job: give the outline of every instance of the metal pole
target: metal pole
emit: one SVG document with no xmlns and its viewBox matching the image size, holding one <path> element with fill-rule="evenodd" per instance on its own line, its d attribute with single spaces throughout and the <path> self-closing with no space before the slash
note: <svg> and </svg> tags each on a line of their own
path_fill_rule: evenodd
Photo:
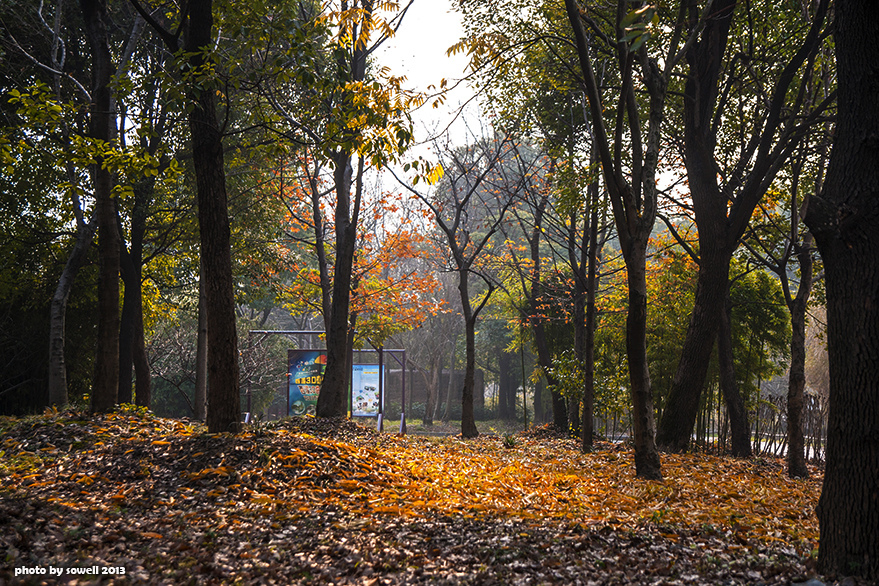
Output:
<svg viewBox="0 0 879 586">
<path fill-rule="evenodd" d="M 525 372 L 524 349 L 524 341 L 521 341 L 520 346 L 520 356 L 522 375 L 523 398 L 523 402 L 524 424 L 526 431 L 528 427 L 527 404 L 527 398 L 526 383 Z"/>
<path fill-rule="evenodd" d="M 403 362 L 401 366 L 401 393 L 402 397 L 401 402 L 401 415 L 400 434 L 405 435 L 407 430 L 406 427 L 406 416 L 405 418 L 406 403 L 406 354 L 404 349 L 402 353 L 403 358 Z"/>
<path fill-rule="evenodd" d="M 379 382 L 378 380 L 379 394 L 378 419 L 378 428 L 379 432 L 383 432 L 383 405 L 384 401 L 383 374 L 383 346 L 379 346 L 378 351 L 378 374 Z"/>
</svg>

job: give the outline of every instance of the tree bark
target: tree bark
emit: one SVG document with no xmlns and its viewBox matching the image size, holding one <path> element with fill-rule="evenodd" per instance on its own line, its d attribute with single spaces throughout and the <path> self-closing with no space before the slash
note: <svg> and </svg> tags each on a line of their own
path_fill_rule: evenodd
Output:
<svg viewBox="0 0 879 586">
<path fill-rule="evenodd" d="M 827 3 L 820 2 L 810 30 L 796 54 L 788 60 L 775 85 L 761 126 L 754 129 L 751 143 L 737 173 L 742 174 L 749 161 L 753 159 L 753 166 L 745 177 L 733 177 L 722 189 L 718 183 L 718 164 L 716 158 L 719 85 L 731 25 L 735 14 L 736 0 L 721 0 L 711 5 L 712 15 L 706 20 L 699 40 L 690 46 L 686 55 L 689 67 L 683 98 L 685 161 L 699 238 L 699 270 L 694 308 L 685 339 L 682 354 L 658 430 L 657 441 L 662 449 L 679 452 L 688 448 L 707 371 L 707 364 L 723 308 L 731 257 L 747 226 L 752 213 L 790 149 L 786 148 L 800 139 L 788 126 L 782 126 L 782 113 L 787 107 L 786 97 L 797 72 L 817 48 Z"/>
<path fill-rule="evenodd" d="M 834 39 L 837 59 L 838 109 L 835 139 L 823 191 L 810 202 L 806 219 L 824 261 L 827 307 L 827 336 L 830 373 L 829 411 L 825 477 L 817 511 L 820 528 L 819 571 L 858 576 L 879 581 L 879 468 L 879 337 L 879 159 L 879 70 L 873 65 L 879 61 L 879 49 L 873 29 L 876 13 L 875 1 L 847 0 L 836 3 L 836 20 Z"/>
<path fill-rule="evenodd" d="M 98 298 L 99 319 L 95 369 L 90 408 L 92 412 L 108 412 L 117 404 L 119 348 L 119 236 L 116 224 L 116 205 L 112 196 L 113 180 L 110 170 L 103 167 L 103 158 L 99 156 L 93 169 L 98 223 L 98 248 L 100 263 Z M 81 0 L 81 7 L 92 60 L 92 99 L 89 128 L 91 138 L 108 145 L 114 136 L 115 116 L 110 86 L 113 71 L 109 46 L 107 6 L 103 0 Z"/>
<path fill-rule="evenodd" d="M 806 311 L 812 285 L 812 258 L 811 254 L 812 236 L 807 232 L 801 243 L 796 245 L 801 277 L 796 296 L 789 305 L 792 330 L 791 345 L 791 359 L 787 399 L 788 475 L 792 478 L 809 478 L 809 473 L 805 458 L 805 441 L 803 425 L 804 406 L 806 338 L 805 333 Z"/>
<path fill-rule="evenodd" d="M 230 226 L 228 212 L 222 137 L 217 121 L 215 98 L 216 94 L 209 82 L 205 88 L 193 81 L 188 88 L 189 96 L 195 104 L 189 115 L 194 167 L 196 176 L 201 256 L 205 286 L 207 331 L 209 336 L 207 354 L 208 383 L 206 421 L 209 433 L 236 432 L 239 428 L 241 415 L 239 381 L 239 369 L 234 290 L 231 265 Z M 206 55 L 212 44 L 212 0 L 192 0 L 189 4 L 189 12 L 185 28 L 185 50 L 190 53 L 189 64 L 194 72 L 201 72 L 208 63 Z"/>
<path fill-rule="evenodd" d="M 429 380 L 425 378 L 427 389 L 427 394 L 424 413 L 422 420 L 424 426 L 433 426 L 433 415 L 436 409 L 436 405 L 438 394 L 443 361 L 443 357 L 441 353 L 437 355 L 432 357 L 429 366 L 430 370 L 429 375 Z"/>
<path fill-rule="evenodd" d="M 646 337 L 647 290 L 646 277 L 646 246 L 632 245 L 629 251 L 625 252 L 627 269 L 627 281 L 629 293 L 626 333 L 626 342 L 632 403 L 632 414 L 635 451 L 635 464 L 637 477 L 648 479 L 661 479 L 660 460 L 654 439 L 654 407 L 647 360 Z"/>
<path fill-rule="evenodd" d="M 66 310 L 70 294 L 75 278 L 85 259 L 97 227 L 97 215 L 95 212 L 88 222 L 79 226 L 75 243 L 60 277 L 51 301 L 50 309 L 49 356 L 48 389 L 50 406 L 62 407 L 68 403 L 68 393 L 66 372 L 65 351 Z"/>
<path fill-rule="evenodd" d="M 732 309 L 729 298 L 729 285 L 728 283 L 725 307 L 721 312 L 717 342 L 720 377 L 720 387 L 727 410 L 730 424 L 731 440 L 731 452 L 734 457 L 749 458 L 752 454 L 749 433 L 750 429 L 745 404 L 736 380 L 734 363 L 731 316 Z"/>
<path fill-rule="evenodd" d="M 334 174 L 337 198 L 335 216 L 336 244 L 336 257 L 333 274 L 333 288 L 329 327 L 326 334 L 327 363 L 316 407 L 316 416 L 321 417 L 343 417 L 347 415 L 347 391 L 349 378 L 348 359 L 349 312 L 359 207 L 359 198 L 363 167 L 362 160 L 358 166 L 356 194 L 353 207 L 351 202 L 352 176 L 351 156 L 347 153 L 336 154 L 336 164 Z"/>
<path fill-rule="evenodd" d="M 462 437 L 467 438 L 477 438 L 479 434 L 475 424 L 474 403 L 475 369 L 475 330 L 478 311 L 475 311 L 471 305 L 469 293 L 469 268 L 462 268 L 458 270 L 459 280 L 459 292 L 461 297 L 465 331 L 465 360 L 464 383 L 462 390 Z"/>
<path fill-rule="evenodd" d="M 565 8 L 574 33 L 577 53 L 592 117 L 592 136 L 613 209 L 615 222 L 626 267 L 629 301 L 626 330 L 626 343 L 633 408 L 633 425 L 636 473 L 639 478 L 661 479 L 661 463 L 655 443 L 654 410 L 646 351 L 646 249 L 656 216 L 656 168 L 659 159 L 660 139 L 670 70 L 661 71 L 657 63 L 651 60 L 644 51 L 637 55 L 625 41 L 618 41 L 614 47 L 622 83 L 616 114 L 614 139 L 610 139 L 605 121 L 605 109 L 593 68 L 587 39 L 578 4 L 575 0 L 565 0 Z M 641 63 L 641 75 L 649 100 L 646 116 L 646 140 L 642 144 L 642 120 L 637 103 L 633 70 L 636 57 Z M 632 162 L 623 166 L 621 157 L 623 127 L 630 134 Z M 617 5 L 618 24 L 626 12 L 627 4 L 621 1 Z"/>
<path fill-rule="evenodd" d="M 197 336 L 196 347 L 195 384 L 193 404 L 193 410 L 194 418 L 198 421 L 204 421 L 206 416 L 208 380 L 207 375 L 208 338 L 205 279 L 200 276 L 204 274 L 203 265 L 200 264 L 200 273 L 199 284 Z"/>
<path fill-rule="evenodd" d="M 453 394 L 455 387 L 456 350 L 457 346 L 457 335 L 453 335 L 451 342 L 451 348 L 449 360 L 449 375 L 446 393 L 446 397 L 443 414 L 441 420 L 447 423 L 450 419 L 450 411 Z"/>
<path fill-rule="evenodd" d="M 549 369 L 553 366 L 546 338 L 545 325 L 540 317 L 534 317 L 539 310 L 535 307 L 539 304 L 539 298 L 533 298 L 532 303 L 532 330 L 537 351 L 538 361 L 543 371 L 550 393 L 552 409 L 552 417 L 553 427 L 560 432 L 567 431 L 568 422 L 567 407 L 565 400 L 559 389 L 556 379 L 551 375 Z"/>
<path fill-rule="evenodd" d="M 590 197 L 592 210 L 590 223 L 589 246 L 589 260 L 587 272 L 585 337 L 583 361 L 584 367 L 584 377 L 583 420 L 581 432 L 582 438 L 582 446 L 584 451 L 591 450 L 593 446 L 594 426 L 594 408 L 595 386 L 594 380 L 595 368 L 595 332 L 597 316 L 596 293 L 599 286 L 597 272 L 599 262 L 598 241 L 598 203 L 597 199 L 598 185 L 595 181 L 589 190 L 594 191 Z"/>
</svg>

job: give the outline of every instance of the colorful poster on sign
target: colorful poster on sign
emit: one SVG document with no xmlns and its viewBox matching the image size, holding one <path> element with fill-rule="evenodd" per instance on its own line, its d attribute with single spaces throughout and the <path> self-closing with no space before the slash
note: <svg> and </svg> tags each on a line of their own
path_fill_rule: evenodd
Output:
<svg viewBox="0 0 879 586">
<path fill-rule="evenodd" d="M 364 365 L 353 365 L 352 380 L 352 415 L 356 417 L 377 417 L 379 413 L 380 398 L 379 393 L 379 366 L 375 364 L 366 364 Z"/>
<path fill-rule="evenodd" d="M 288 415 L 297 415 L 314 414 L 318 395 L 323 378 L 326 364 L 326 350 L 288 350 L 288 373 L 289 377 L 288 396 Z"/>
</svg>

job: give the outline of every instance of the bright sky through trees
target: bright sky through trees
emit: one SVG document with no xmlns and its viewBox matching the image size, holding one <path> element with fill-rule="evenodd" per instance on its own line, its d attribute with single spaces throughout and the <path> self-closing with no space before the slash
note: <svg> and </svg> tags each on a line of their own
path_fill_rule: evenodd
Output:
<svg viewBox="0 0 879 586">
<path fill-rule="evenodd" d="M 406 87 L 414 90 L 427 92 L 430 85 L 439 87 L 442 79 L 447 79 L 450 87 L 464 76 L 468 60 L 466 55 L 460 53 L 450 57 L 446 55 L 447 49 L 460 40 L 463 33 L 460 16 L 454 9 L 451 0 L 415 0 L 395 36 L 387 41 L 376 56 L 376 61 L 383 66 L 388 66 L 395 75 L 406 75 Z M 465 83 L 450 92 L 444 104 L 436 108 L 432 107 L 433 100 L 429 100 L 423 107 L 413 112 L 416 142 L 428 141 L 442 131 L 453 121 L 461 106 L 472 98 L 472 91 Z"/>
</svg>

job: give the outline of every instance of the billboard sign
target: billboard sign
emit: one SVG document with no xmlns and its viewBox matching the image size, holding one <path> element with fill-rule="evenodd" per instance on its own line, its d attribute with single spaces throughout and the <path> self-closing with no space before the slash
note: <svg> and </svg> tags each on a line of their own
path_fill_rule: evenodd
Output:
<svg viewBox="0 0 879 586">
<path fill-rule="evenodd" d="M 297 415 L 314 414 L 320 387 L 323 380 L 326 363 L 326 350 L 294 350 L 290 349 L 288 353 L 288 415 Z"/>
<path fill-rule="evenodd" d="M 352 368 L 352 415 L 356 417 L 377 417 L 380 412 L 379 406 L 382 398 L 380 397 L 379 368 L 378 364 L 355 364 Z M 384 367 L 382 367 L 382 376 L 384 373 Z M 382 383 L 381 388 L 385 388 Z"/>
</svg>

